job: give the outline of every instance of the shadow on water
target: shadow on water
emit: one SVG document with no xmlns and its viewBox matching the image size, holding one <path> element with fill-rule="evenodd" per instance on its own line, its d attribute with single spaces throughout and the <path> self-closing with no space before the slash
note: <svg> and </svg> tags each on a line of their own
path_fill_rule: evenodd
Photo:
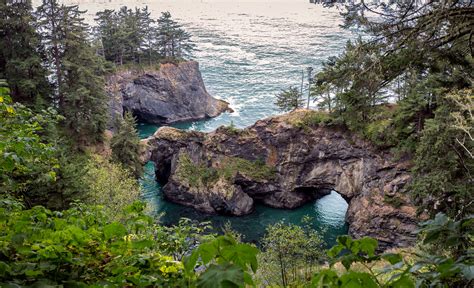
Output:
<svg viewBox="0 0 474 288">
<path fill-rule="evenodd" d="M 302 220 L 303 216 L 310 216 L 313 220 L 312 225 L 316 230 L 321 232 L 327 246 L 331 246 L 335 243 L 335 239 L 340 235 L 346 234 L 348 230 L 348 226 L 345 220 L 345 216 L 348 206 L 347 202 L 335 191 L 313 202 L 293 210 L 277 209 L 258 204 L 254 212 L 250 215 L 239 217 L 212 215 L 201 213 L 191 208 L 182 206 L 168 201 L 164 199 L 161 193 L 161 186 L 155 179 L 154 163 L 149 162 L 145 167 L 145 174 L 141 182 L 143 190 L 143 197 L 151 206 L 153 211 L 158 215 L 164 213 L 161 218 L 161 222 L 166 225 L 171 225 L 176 223 L 183 217 L 202 222 L 209 221 L 217 232 L 222 231 L 222 227 L 229 221 L 233 229 L 242 234 L 244 241 L 258 243 L 265 233 L 266 227 L 279 221 L 283 221 L 287 223 L 302 224 Z M 139 131 L 142 138 L 147 137 L 155 132 L 158 127 L 154 125 L 139 124 Z M 183 129 L 190 129 L 193 124 L 181 124 L 173 126 Z"/>
</svg>

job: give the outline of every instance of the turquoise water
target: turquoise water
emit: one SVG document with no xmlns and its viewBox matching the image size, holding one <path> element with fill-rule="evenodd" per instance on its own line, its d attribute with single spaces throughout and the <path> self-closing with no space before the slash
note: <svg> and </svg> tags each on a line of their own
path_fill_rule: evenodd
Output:
<svg viewBox="0 0 474 288">
<path fill-rule="evenodd" d="M 313 218 L 312 227 L 320 231 L 326 244 L 330 246 L 335 243 L 335 240 L 338 235 L 346 234 L 348 227 L 345 221 L 345 215 L 348 205 L 346 202 L 338 193 L 334 192 L 315 201 L 293 210 L 277 209 L 258 204 L 254 212 L 250 215 L 239 217 L 210 215 L 199 212 L 191 208 L 182 206 L 168 201 L 164 199 L 160 191 L 161 187 L 159 183 L 155 181 L 154 163 L 149 162 L 145 167 L 145 175 L 141 182 L 143 190 L 143 196 L 157 215 L 163 213 L 160 219 L 165 225 L 175 224 L 183 217 L 202 222 L 205 221 L 210 221 L 216 232 L 220 232 L 226 223 L 229 222 L 232 228 L 238 232 L 243 236 L 243 240 L 257 244 L 264 235 L 266 227 L 279 221 L 283 221 L 287 223 L 303 224 L 301 219 L 305 216 L 309 216 Z M 141 137 L 144 138 L 155 132 L 158 126 L 140 123 L 138 127 Z M 178 128 L 186 129 L 204 124 L 202 123 L 184 123 L 186 124 L 173 125 Z"/>
<path fill-rule="evenodd" d="M 97 11 L 108 9 L 116 9 L 123 5 L 132 6 L 148 6 L 154 18 L 158 18 L 161 12 L 168 11 L 183 24 L 192 35 L 198 49 L 194 54 L 194 59 L 198 61 L 208 92 L 215 97 L 228 101 L 235 112 L 225 113 L 218 117 L 204 121 L 174 125 L 179 128 L 210 131 L 222 125 L 233 124 L 240 128 L 248 126 L 260 119 L 279 113 L 274 104 L 276 93 L 292 85 L 300 88 L 303 70 L 310 66 L 317 72 L 328 57 L 337 55 L 342 52 L 347 41 L 358 36 L 356 31 L 350 31 L 339 28 L 342 21 L 338 11 L 333 9 L 325 9 L 318 5 L 309 4 L 309 0 L 64 0 L 64 2 L 80 4 L 80 8 L 88 11 L 86 18 L 91 21 Z M 336 192 L 317 201 L 295 210 L 279 210 L 257 205 L 254 214 L 242 217 L 225 217 L 204 215 L 193 210 L 167 202 L 161 198 L 159 183 L 155 183 L 153 166 L 149 163 L 146 167 L 146 175 L 142 182 L 145 197 L 158 213 L 165 212 L 162 222 L 175 224 L 181 216 L 199 220 L 211 220 L 217 229 L 227 221 L 249 241 L 257 241 L 263 235 L 266 226 L 281 220 L 298 223 L 304 214 L 314 218 L 314 227 L 320 229 L 325 228 L 324 237 L 328 244 L 332 244 L 336 236 L 347 232 L 347 226 L 344 220 L 347 204 Z M 138 127 L 143 138 L 155 132 L 157 126 L 142 124 Z M 307 76 L 305 75 L 304 94 L 307 90 Z"/>
</svg>

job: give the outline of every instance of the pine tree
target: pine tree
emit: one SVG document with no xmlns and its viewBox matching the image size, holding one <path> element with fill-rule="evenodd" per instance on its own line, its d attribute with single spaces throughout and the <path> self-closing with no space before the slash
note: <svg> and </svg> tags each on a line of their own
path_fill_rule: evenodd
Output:
<svg viewBox="0 0 474 288">
<path fill-rule="evenodd" d="M 169 12 L 163 12 L 161 16 L 157 21 L 158 25 L 158 44 L 160 48 L 161 55 L 166 58 L 178 58 L 189 57 L 194 49 L 195 49 L 195 45 L 190 41 L 191 35 L 185 31 L 179 23 L 174 20 Z"/>
<path fill-rule="evenodd" d="M 284 90 L 276 95 L 276 100 L 277 100 L 274 104 L 278 106 L 280 110 L 285 111 L 289 111 L 297 109 L 303 107 L 304 103 L 303 101 L 304 101 L 300 92 L 296 87 L 290 86 L 288 90 Z"/>
<path fill-rule="evenodd" d="M 88 145 L 100 140 L 106 127 L 107 117 L 107 100 L 103 75 L 104 69 L 100 58 L 94 54 L 94 51 L 87 40 L 89 28 L 84 22 L 82 16 L 84 12 L 79 10 L 78 6 L 69 6 L 59 5 L 56 0 L 45 0 L 39 8 L 37 13 L 40 20 L 40 29 L 44 38 L 45 45 L 48 50 L 49 59 L 53 65 L 53 71 L 56 87 L 56 100 L 60 113 L 66 118 L 64 122 L 67 129 L 79 144 Z"/>
<path fill-rule="evenodd" d="M 39 52 L 40 44 L 39 38 L 34 26 L 34 18 L 32 12 L 31 0 L 23 1 L 0 1 L 0 79 L 6 79 L 9 83 L 12 97 L 16 101 L 20 101 L 30 106 L 35 104 L 40 98 L 47 100 L 51 92 L 50 86 L 47 80 L 47 72 L 42 66 L 42 60 Z"/>
<path fill-rule="evenodd" d="M 64 51 L 64 33 L 62 29 L 61 21 L 63 17 L 64 10 L 56 0 L 43 0 L 42 5 L 38 7 L 35 14 L 37 18 L 38 31 L 43 45 L 45 48 L 46 64 L 53 72 L 52 79 L 55 90 L 54 100 L 61 110 L 64 100 L 62 92 L 63 79 L 65 76 L 62 70 L 62 59 Z"/>
<path fill-rule="evenodd" d="M 140 142 L 138 133 L 135 127 L 136 125 L 136 120 L 130 112 L 126 112 L 124 118 L 119 124 L 111 142 L 112 153 L 114 161 L 121 163 L 128 169 L 138 178 L 142 176 L 143 172 L 143 166 L 140 160 Z"/>
</svg>

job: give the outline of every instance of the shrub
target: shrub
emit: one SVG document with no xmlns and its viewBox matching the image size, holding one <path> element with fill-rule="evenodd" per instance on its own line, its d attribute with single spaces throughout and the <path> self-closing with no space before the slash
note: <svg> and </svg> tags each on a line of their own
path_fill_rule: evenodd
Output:
<svg viewBox="0 0 474 288">
<path fill-rule="evenodd" d="M 123 216 L 122 212 L 125 207 L 140 199 L 140 189 L 137 181 L 128 169 L 123 168 L 120 164 L 111 162 L 99 156 L 93 156 L 87 167 L 86 184 L 88 189 L 84 198 L 86 203 L 94 205 L 100 205 L 104 206 L 109 216 L 113 219 L 118 220 L 119 216 Z"/>
</svg>

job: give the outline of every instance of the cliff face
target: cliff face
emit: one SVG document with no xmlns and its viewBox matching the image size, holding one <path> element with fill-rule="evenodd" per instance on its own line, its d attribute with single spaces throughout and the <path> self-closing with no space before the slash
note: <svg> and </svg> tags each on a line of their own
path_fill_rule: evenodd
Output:
<svg viewBox="0 0 474 288">
<path fill-rule="evenodd" d="M 315 112 L 301 110 L 289 114 L 258 121 L 252 126 L 243 130 L 222 127 L 211 133 L 187 132 L 168 127 L 162 127 L 151 137 L 143 141 L 148 145 L 149 158 L 156 163 L 158 180 L 164 184 L 163 191 L 166 197 L 172 201 L 211 213 L 242 215 L 251 213 L 256 200 L 270 206 L 281 208 L 295 208 L 309 201 L 326 194 L 333 188 L 350 203 L 346 217 L 349 224 L 349 233 L 355 237 L 370 236 L 378 239 L 382 247 L 405 246 L 413 242 L 417 219 L 415 209 L 404 192 L 404 187 L 411 179 L 405 163 L 391 161 L 390 155 L 375 150 L 370 144 L 359 139 L 344 129 L 315 123 Z"/>
<path fill-rule="evenodd" d="M 151 70 L 138 72 L 130 70 L 119 72 L 109 77 L 107 83 L 107 91 L 110 96 L 110 112 L 113 117 L 121 117 L 124 111 L 131 111 L 140 121 L 159 124 L 167 124 L 175 122 L 196 120 L 214 117 L 225 111 L 231 111 L 227 102 L 213 98 L 206 90 L 199 69 L 198 63 L 194 61 L 190 61 L 177 64 L 162 64 L 158 71 Z"/>
</svg>

